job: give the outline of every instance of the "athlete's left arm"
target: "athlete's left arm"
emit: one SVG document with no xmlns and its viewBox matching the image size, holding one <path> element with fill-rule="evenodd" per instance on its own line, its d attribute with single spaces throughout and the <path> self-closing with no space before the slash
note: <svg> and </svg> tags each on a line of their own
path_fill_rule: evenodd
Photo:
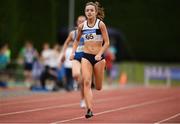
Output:
<svg viewBox="0 0 180 124">
<path fill-rule="evenodd" d="M 99 27 L 101 31 L 103 40 L 104 42 L 104 44 L 98 54 L 101 55 L 104 53 L 109 46 L 110 42 L 109 41 L 109 37 L 106 26 L 104 23 L 105 22 L 100 21 Z"/>
</svg>

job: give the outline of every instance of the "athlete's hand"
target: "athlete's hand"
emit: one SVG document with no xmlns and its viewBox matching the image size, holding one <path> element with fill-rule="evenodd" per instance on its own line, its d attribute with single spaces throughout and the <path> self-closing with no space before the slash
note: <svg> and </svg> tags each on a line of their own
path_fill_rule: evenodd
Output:
<svg viewBox="0 0 180 124">
<path fill-rule="evenodd" d="M 100 61 L 102 59 L 101 55 L 98 55 L 98 53 L 95 57 L 96 62 L 97 61 Z"/>
<path fill-rule="evenodd" d="M 74 58 L 74 56 L 73 52 L 70 56 L 70 57 L 71 62 Z"/>
</svg>

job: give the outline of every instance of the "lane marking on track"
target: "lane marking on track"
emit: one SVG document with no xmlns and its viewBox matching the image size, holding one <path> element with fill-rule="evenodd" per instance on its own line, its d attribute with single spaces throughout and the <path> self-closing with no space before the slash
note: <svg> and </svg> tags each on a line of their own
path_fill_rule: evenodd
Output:
<svg viewBox="0 0 180 124">
<path fill-rule="evenodd" d="M 17 99 L 13 99 L 16 101 L 11 102 L 13 101 L 8 101 L 11 103 L 7 103 L 5 102 L 9 102 L 5 100 L 6 101 L 1 100 L 3 101 L 0 100 L 0 105 L 2 106 L 6 106 L 7 104 L 7 106 L 11 105 L 22 104 L 27 103 L 31 103 L 45 101 L 53 100 L 57 100 L 57 97 L 55 97 L 55 98 L 50 95 L 50 96 L 46 94 L 39 94 L 37 98 L 40 98 L 41 96 L 46 97 L 48 97 L 48 99 L 46 98 L 37 99 L 33 100 L 29 100 L 21 101 L 23 100 L 19 101 L 15 100 Z M 74 95 L 75 94 L 71 94 L 70 97 L 73 97 Z M 132 94 L 137 90 L 136 88 L 134 92 L 132 92 Z M 60 98 L 65 98 L 62 96 L 60 96 Z M 58 97 L 59 99 L 59 94 Z M 55 95 L 57 95 L 56 93 Z"/>
<path fill-rule="evenodd" d="M 147 105 L 158 103 L 174 99 L 176 99 L 176 97 L 170 97 L 162 99 L 161 99 L 149 101 L 137 104 L 135 104 L 131 105 L 118 108 L 108 110 L 96 113 L 95 115 L 94 113 L 95 116 L 109 113 L 113 112 L 120 111 L 128 109 L 136 108 L 137 107 L 141 107 Z M 58 121 L 50 123 L 50 124 L 54 124 L 68 122 L 81 119 L 86 117 L 82 116 L 81 117 L 77 117 L 69 119 Z"/>
<path fill-rule="evenodd" d="M 0 114 L 0 117 L 5 116 L 17 114 L 21 114 L 31 112 L 41 111 L 46 110 L 60 108 L 71 107 L 72 106 L 79 105 L 79 103 L 73 103 L 71 104 L 62 105 L 56 106 L 44 107 L 35 109 L 31 109 L 22 111 L 18 111 L 14 112 L 4 113 Z M 118 97 L 108 98 L 96 100 L 95 103 L 97 103 L 113 100 L 118 100 L 123 99 L 128 97 L 123 97 L 122 96 Z M 142 95 L 138 95 L 136 96 L 140 96 Z"/>
<path fill-rule="evenodd" d="M 20 104 L 32 103 L 37 102 L 46 101 L 53 100 L 57 100 L 57 98 L 50 98 L 46 99 L 48 98 L 42 98 L 44 99 L 32 100 L 31 100 L 26 101 L 28 100 L 24 101 L 16 102 L 18 101 L 10 103 L 5 103 L 1 102 L 0 105 L 2 106 L 6 106 Z"/>
<path fill-rule="evenodd" d="M 178 113 L 174 115 L 164 119 L 160 121 L 153 123 L 155 124 L 159 124 L 167 121 L 177 117 L 180 116 L 180 113 Z"/>
<path fill-rule="evenodd" d="M 40 108 L 32 109 L 20 111 L 11 112 L 5 113 L 0 114 L 0 117 L 5 116 L 19 114 L 27 113 L 31 112 L 42 111 L 52 109 L 60 108 L 64 108 L 78 105 L 80 103 L 73 103 L 71 104 L 62 105 L 56 106 L 44 107 Z M 107 101 L 114 100 L 126 99 L 128 97 L 124 97 L 120 96 L 118 97 L 114 97 L 103 99 L 95 100 L 95 103 L 99 103 Z M 135 96 L 137 97 L 144 96 L 144 94 L 139 94 L 137 95 Z"/>
<path fill-rule="evenodd" d="M 46 98 L 41 98 L 33 100 L 29 100 L 23 101 L 21 100 L 19 103 L 17 100 L 13 102 L 7 103 L 3 103 L 5 102 L 7 101 L 0 101 L 0 105 L 3 106 L 4 106 L 8 105 L 6 106 L 19 104 L 30 103 L 39 102 L 43 101 L 56 100 L 57 100 L 57 97 L 48 96 L 44 96 L 43 94 L 43 97 L 48 97 L 48 99 Z M 62 96 L 60 96 L 61 98 L 65 98 Z M 72 97 L 74 96 L 69 96 Z M 58 97 L 59 98 L 59 95 Z"/>
<path fill-rule="evenodd" d="M 59 108 L 64 108 L 74 106 L 80 104 L 78 103 L 74 103 L 70 104 L 56 106 L 44 107 L 40 108 L 32 109 L 20 111 L 11 112 L 5 113 L 0 114 L 0 117 L 5 116 L 19 114 L 27 113 L 32 112 L 40 111 L 52 109 Z M 117 97 L 106 98 L 97 100 L 96 99 L 94 103 L 99 103 L 108 101 L 115 100 L 127 99 L 127 97 L 119 96 Z M 144 96 L 144 94 L 140 94 L 136 95 L 132 95 L 132 96 L 139 97 Z M 42 101 L 44 101 L 43 99 Z"/>
<path fill-rule="evenodd" d="M 22 101 L 22 100 L 19 102 L 16 101 L 8 103 L 3 103 L 7 101 L 0 101 L 0 105 L 3 106 L 5 106 L 8 105 L 6 106 L 13 105 L 19 104 L 17 105 L 27 103 L 32 103 L 44 101 L 55 100 L 57 100 L 57 96 L 56 98 L 49 96 L 51 97 L 47 96 L 45 96 L 49 98 L 48 99 L 46 98 L 42 98 L 44 99 L 40 98 L 42 99 L 30 100 Z M 43 94 L 44 97 L 46 94 Z M 74 97 L 72 96 L 74 95 L 70 96 L 70 97 Z M 141 95 L 137 95 L 140 96 L 141 96 Z M 64 98 L 66 97 L 61 97 Z M 133 93 L 132 92 L 132 94 L 133 94 Z M 142 96 L 143 96 L 144 95 L 142 95 Z"/>
<path fill-rule="evenodd" d="M 59 108 L 63 108 L 77 105 L 80 103 L 72 103 L 74 104 L 69 104 L 57 106 L 53 106 L 40 108 L 27 110 L 14 112 L 0 114 L 0 117 L 5 116 L 17 114 L 21 114 L 31 112 L 41 111 L 46 110 Z"/>
</svg>

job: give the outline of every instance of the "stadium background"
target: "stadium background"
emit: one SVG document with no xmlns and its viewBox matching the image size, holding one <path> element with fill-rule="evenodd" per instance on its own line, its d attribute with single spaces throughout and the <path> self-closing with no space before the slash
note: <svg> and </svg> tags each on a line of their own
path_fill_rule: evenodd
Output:
<svg viewBox="0 0 180 124">
<path fill-rule="evenodd" d="M 84 13 L 84 6 L 87 0 L 0 0 L 0 46 L 5 43 L 9 43 L 12 55 L 11 61 L 3 70 L 0 62 L 0 105 L 4 109 L 0 109 L 0 123 L 59 123 L 63 122 L 86 123 L 100 123 L 104 122 L 113 123 L 152 123 L 180 123 L 179 95 L 180 77 L 180 45 L 179 41 L 180 17 L 180 1 L 178 0 L 99 0 L 105 9 L 106 15 L 105 22 L 108 28 L 112 45 L 116 47 L 117 51 L 116 55 L 117 59 L 113 66 L 116 72 L 116 79 L 113 79 L 113 85 L 108 85 L 107 79 L 103 83 L 103 89 L 101 92 L 93 90 L 95 117 L 91 120 L 84 120 L 84 110 L 78 108 L 80 99 L 79 92 L 66 93 L 62 87 L 57 93 L 48 91 L 52 91 L 52 82 L 48 81 L 47 91 L 37 86 L 33 89 L 26 85 L 24 74 L 23 64 L 17 62 L 17 57 L 26 40 L 31 40 L 40 53 L 43 42 L 48 42 L 53 45 L 57 41 L 62 45 L 69 30 L 73 26 L 69 24 L 69 17 L 75 18 Z M 74 1 L 74 16 L 69 16 L 69 4 Z"/>
<path fill-rule="evenodd" d="M 162 74 L 166 67 L 170 68 L 175 68 L 175 77 L 178 77 L 178 80 L 172 81 L 179 85 L 180 75 L 179 63 L 180 61 L 180 45 L 179 41 L 180 37 L 179 33 L 180 25 L 180 7 L 179 9 L 180 1 L 178 0 L 148 0 L 150 1 L 142 0 L 111 0 L 113 1 L 105 0 L 99 0 L 102 5 L 105 9 L 106 16 L 104 21 L 109 29 L 110 35 L 111 45 L 113 45 L 117 48 L 116 59 L 118 73 L 116 81 L 119 81 L 119 75 L 124 72 L 128 77 L 128 82 L 141 83 L 145 82 L 145 67 L 150 66 L 155 67 L 155 71 L 154 75 L 158 75 L 159 72 L 161 76 L 156 82 L 164 82 L 164 78 Z M 74 15 L 73 19 L 75 20 L 77 16 L 84 14 L 84 9 L 85 3 L 89 0 L 35 0 L 0 0 L 0 44 L 9 43 L 10 48 L 12 51 L 12 58 L 15 59 L 26 40 L 31 40 L 36 48 L 41 51 L 43 42 L 48 42 L 53 45 L 56 42 L 63 44 L 68 33 L 69 23 L 69 10 L 70 2 L 74 1 Z M 15 77 L 19 80 L 19 74 L 22 70 L 17 70 Z M 160 73 L 157 69 L 160 68 Z"/>
<path fill-rule="evenodd" d="M 105 10 L 106 15 L 105 22 L 109 27 L 114 28 L 120 32 L 123 40 L 117 41 L 121 43 L 115 46 L 121 45 L 122 49 L 118 49 L 117 60 L 120 61 L 120 60 L 149 61 L 176 62 L 180 61 L 180 45 L 179 41 L 180 37 L 179 33 L 180 23 L 180 16 L 179 14 L 180 10 L 179 6 L 180 2 L 179 0 L 148 0 L 150 1 L 142 0 L 111 0 L 113 1 L 105 0 L 100 1 Z M 63 44 L 62 38 L 59 38 L 60 30 L 68 27 L 68 10 L 69 0 L 30 0 L 26 1 L 22 0 L 0 0 L 0 42 L 9 42 L 10 46 L 13 51 L 13 57 L 14 57 L 27 38 L 33 41 L 36 47 L 40 48 L 40 44 L 46 41 L 52 43 L 58 41 Z M 75 18 L 79 15 L 84 13 L 84 6 L 87 0 L 75 0 Z"/>
</svg>

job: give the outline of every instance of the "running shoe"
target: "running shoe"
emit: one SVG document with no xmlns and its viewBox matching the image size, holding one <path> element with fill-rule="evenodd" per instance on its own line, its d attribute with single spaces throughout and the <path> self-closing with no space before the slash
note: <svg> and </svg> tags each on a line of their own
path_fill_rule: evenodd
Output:
<svg viewBox="0 0 180 124">
<path fill-rule="evenodd" d="M 85 101 L 83 100 L 80 101 L 80 106 L 81 108 L 85 108 L 86 106 Z"/>
<path fill-rule="evenodd" d="M 87 118 L 91 118 L 93 116 L 93 112 L 89 109 L 88 108 L 87 113 L 85 116 Z"/>
</svg>

